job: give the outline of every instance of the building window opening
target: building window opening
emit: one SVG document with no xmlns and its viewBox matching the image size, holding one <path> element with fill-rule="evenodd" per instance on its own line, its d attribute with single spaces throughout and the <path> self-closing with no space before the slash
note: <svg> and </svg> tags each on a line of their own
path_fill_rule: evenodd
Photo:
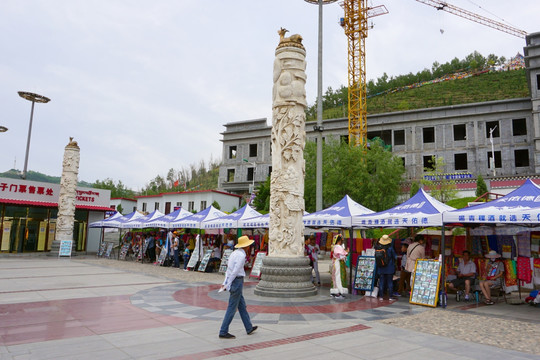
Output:
<svg viewBox="0 0 540 360">
<path fill-rule="evenodd" d="M 536 75 L 537 85 L 537 90 L 540 90 L 540 74 L 538 74 Z"/>
<path fill-rule="evenodd" d="M 512 122 L 512 126 L 513 136 L 518 136 L 527 135 L 526 119 L 525 118 L 521 118 L 519 119 L 513 119 Z"/>
<path fill-rule="evenodd" d="M 257 157 L 257 144 L 250 144 L 249 147 L 249 157 Z"/>
<path fill-rule="evenodd" d="M 500 129 L 499 125 L 499 121 L 493 121 L 489 122 L 486 122 L 486 138 L 490 138 L 490 132 L 492 128 L 493 130 L 493 138 L 500 137 L 500 134 L 499 129 Z"/>
<path fill-rule="evenodd" d="M 381 139 L 384 143 L 386 145 L 391 145 L 392 130 L 382 130 L 380 131 L 368 131 L 367 136 L 368 140 L 372 140 L 377 137 Z"/>
<path fill-rule="evenodd" d="M 229 146 L 229 154 L 228 158 L 231 159 L 235 159 L 237 155 L 237 146 Z"/>
<path fill-rule="evenodd" d="M 394 133 L 394 145 L 405 145 L 405 131 L 403 130 L 395 130 Z"/>
<path fill-rule="evenodd" d="M 207 201 L 201 201 L 200 206 L 200 211 L 201 211 L 207 208 Z"/>
<path fill-rule="evenodd" d="M 268 176 L 271 176 L 272 170 L 272 166 L 269 166 L 268 171 Z"/>
<path fill-rule="evenodd" d="M 435 128 L 433 127 L 429 127 L 427 128 L 423 128 L 423 143 L 434 143 L 435 141 Z"/>
<path fill-rule="evenodd" d="M 227 182 L 234 182 L 235 173 L 235 169 L 228 169 L 227 172 Z"/>
<path fill-rule="evenodd" d="M 454 135 L 454 141 L 459 141 L 466 140 L 466 125 L 464 124 L 453 125 Z"/>
<path fill-rule="evenodd" d="M 458 154 L 454 154 L 455 170 L 466 170 L 468 169 L 467 162 L 467 153 L 460 153 Z"/>
<path fill-rule="evenodd" d="M 529 153 L 527 149 L 522 149 L 518 150 L 514 150 L 514 155 L 515 167 L 528 167 L 529 165 Z"/>
<path fill-rule="evenodd" d="M 255 168 L 251 167 L 247 169 L 247 181 L 253 181 L 254 177 L 254 169 Z"/>
<path fill-rule="evenodd" d="M 430 171 L 435 170 L 434 157 L 431 155 L 427 156 L 423 156 L 423 166 L 425 170 Z"/>
<path fill-rule="evenodd" d="M 159 202 L 155 202 L 155 210 L 159 210 Z"/>
<path fill-rule="evenodd" d="M 495 164 L 495 168 L 502 168 L 501 151 L 496 151 L 494 152 Z M 488 168 L 492 169 L 491 168 L 491 163 L 492 153 L 491 151 L 487 153 L 488 157 Z"/>
<path fill-rule="evenodd" d="M 188 211 L 192 212 L 194 209 L 194 201 L 189 201 L 188 204 Z"/>
<path fill-rule="evenodd" d="M 142 205 L 142 212 L 146 212 L 147 210 L 147 203 L 143 202 Z"/>
</svg>

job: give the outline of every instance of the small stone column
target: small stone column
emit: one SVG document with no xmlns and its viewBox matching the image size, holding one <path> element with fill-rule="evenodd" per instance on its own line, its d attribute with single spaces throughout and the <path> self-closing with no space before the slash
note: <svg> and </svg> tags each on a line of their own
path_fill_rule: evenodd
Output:
<svg viewBox="0 0 540 360">
<path fill-rule="evenodd" d="M 315 295 L 318 291 L 311 281 L 312 270 L 307 259 L 304 255 L 304 228 L 303 224 L 304 202 L 304 183 L 305 167 L 303 153 L 305 142 L 305 108 L 307 107 L 305 91 L 306 73 L 305 51 L 300 34 L 285 38 L 286 30 L 282 28 L 279 32 L 280 41 L 275 53 L 274 72 L 272 130 L 271 134 L 272 148 L 272 162 L 268 256 L 263 261 L 261 272 L 261 280 L 255 289 L 255 294 L 270 297 L 303 297 Z"/>
<path fill-rule="evenodd" d="M 80 149 L 76 141 L 71 138 L 65 149 L 63 163 L 63 170 L 61 178 L 61 185 L 59 198 L 55 240 L 52 242 L 50 256 L 58 256 L 60 244 L 61 240 L 74 240 L 73 235 L 75 211 L 76 190 L 78 179 L 78 173 L 80 158 Z M 73 244 L 75 249 L 75 241 Z"/>
</svg>

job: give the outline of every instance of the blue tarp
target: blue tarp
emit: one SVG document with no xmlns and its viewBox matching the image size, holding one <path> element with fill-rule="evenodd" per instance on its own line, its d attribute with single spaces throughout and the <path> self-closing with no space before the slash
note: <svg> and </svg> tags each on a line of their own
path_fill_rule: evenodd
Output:
<svg viewBox="0 0 540 360">
<path fill-rule="evenodd" d="M 352 219 L 355 216 L 374 213 L 373 211 L 361 205 L 354 201 L 346 194 L 340 201 L 328 208 L 304 216 L 303 219 L 304 226 L 309 227 L 331 227 L 350 228 Z"/>
<path fill-rule="evenodd" d="M 456 209 L 440 202 L 429 195 L 421 188 L 413 197 L 401 204 L 390 209 L 376 213 L 365 215 L 353 216 L 353 227 L 389 227 L 393 228 L 402 227 L 421 227 L 442 226 L 442 213 L 446 211 L 455 210 Z"/>
<path fill-rule="evenodd" d="M 496 224 L 536 224 L 540 223 L 540 187 L 532 182 L 529 178 L 521 187 L 498 199 L 482 204 L 475 205 L 465 208 L 447 212 L 443 214 L 443 219 L 444 223 L 483 223 L 487 224 L 491 223 Z"/>
</svg>

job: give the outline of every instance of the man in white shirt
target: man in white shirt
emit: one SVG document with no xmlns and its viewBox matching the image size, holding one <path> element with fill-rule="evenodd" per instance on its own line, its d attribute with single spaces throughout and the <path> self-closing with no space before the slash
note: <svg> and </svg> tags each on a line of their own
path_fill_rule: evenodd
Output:
<svg viewBox="0 0 540 360">
<path fill-rule="evenodd" d="M 453 280 L 449 283 L 449 288 L 455 291 L 457 287 L 465 287 L 465 301 L 469 301 L 469 295 L 472 281 L 473 283 L 476 275 L 476 266 L 474 262 L 470 260 L 470 252 L 467 250 L 463 250 L 463 258 L 460 260 L 457 271 L 457 278 Z"/>
<path fill-rule="evenodd" d="M 246 250 L 255 240 L 250 240 L 247 236 L 243 236 L 238 239 L 238 244 L 235 246 L 236 250 L 229 256 L 225 278 L 220 291 L 224 291 L 228 290 L 230 293 L 228 307 L 219 332 L 219 338 L 228 339 L 233 339 L 236 337 L 229 333 L 229 326 L 232 321 L 237 309 L 240 314 L 244 326 L 248 335 L 251 335 L 258 327 L 252 325 L 249 315 L 246 308 L 246 304 L 242 293 L 243 289 L 243 283 L 245 275 L 244 267 L 246 259 Z"/>
</svg>

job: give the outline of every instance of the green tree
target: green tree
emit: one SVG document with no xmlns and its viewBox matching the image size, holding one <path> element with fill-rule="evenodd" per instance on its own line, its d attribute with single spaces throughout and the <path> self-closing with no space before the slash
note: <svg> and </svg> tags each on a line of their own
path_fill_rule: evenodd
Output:
<svg viewBox="0 0 540 360">
<path fill-rule="evenodd" d="M 424 168 L 424 173 L 425 175 L 421 181 L 422 185 L 431 191 L 431 196 L 444 203 L 450 200 L 455 199 L 458 191 L 455 181 L 446 177 L 445 174 L 445 170 L 446 164 L 443 157 L 432 156 L 431 162 L 431 167 Z"/>
<path fill-rule="evenodd" d="M 122 198 L 120 197 L 129 198 L 133 198 L 134 194 L 132 190 L 127 188 L 120 180 L 115 183 L 111 178 L 107 178 L 104 180 L 96 180 L 94 184 L 92 184 L 92 188 L 106 189 L 111 191 L 111 198 Z"/>
<path fill-rule="evenodd" d="M 218 202 L 215 200 L 212 204 L 213 207 L 219 210 L 221 209 L 221 208 Z"/>
<path fill-rule="evenodd" d="M 116 208 L 116 211 L 121 214 L 123 214 L 123 208 L 120 203 Z"/>
<path fill-rule="evenodd" d="M 388 151 L 378 142 L 371 142 L 368 150 L 358 147 L 352 147 L 347 144 L 336 139 L 329 139 L 323 146 L 323 207 L 329 206 L 340 200 L 344 195 L 348 195 L 354 200 L 375 211 L 384 210 L 395 205 L 399 194 L 402 177 L 405 171 L 401 159 Z M 308 141 L 304 154 L 306 162 L 306 171 L 304 195 L 306 206 L 306 211 L 311 212 L 315 211 L 315 192 L 316 144 Z"/>
<path fill-rule="evenodd" d="M 413 197 L 418 192 L 420 188 L 420 183 L 419 185 L 418 181 L 414 181 L 411 183 L 410 192 L 410 197 Z"/>
<path fill-rule="evenodd" d="M 265 182 L 260 184 L 257 188 L 256 196 L 253 201 L 253 205 L 254 205 L 256 210 L 263 214 L 269 213 L 270 195 L 270 176 L 268 176 Z"/>
<path fill-rule="evenodd" d="M 476 181 L 477 186 L 475 195 L 477 196 L 475 197 L 479 197 L 483 195 L 488 192 L 488 189 L 486 184 L 482 176 L 479 174 L 477 178 L 477 183 Z"/>
</svg>

